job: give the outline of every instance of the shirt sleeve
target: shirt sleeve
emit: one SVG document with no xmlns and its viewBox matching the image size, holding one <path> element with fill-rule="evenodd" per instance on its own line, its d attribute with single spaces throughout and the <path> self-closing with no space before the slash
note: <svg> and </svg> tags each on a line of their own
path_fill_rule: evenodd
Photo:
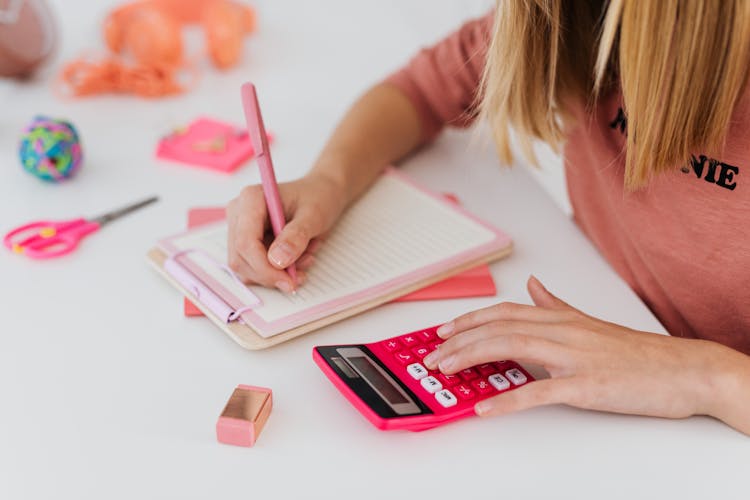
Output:
<svg viewBox="0 0 750 500">
<path fill-rule="evenodd" d="M 466 127 L 472 124 L 476 116 L 475 102 L 484 68 L 494 20 L 494 10 L 483 17 L 467 22 L 456 31 L 433 46 L 423 49 L 410 60 L 408 64 L 386 78 L 385 82 L 396 86 L 411 100 L 418 112 L 422 125 L 422 142 L 430 142 L 446 126 Z"/>
</svg>

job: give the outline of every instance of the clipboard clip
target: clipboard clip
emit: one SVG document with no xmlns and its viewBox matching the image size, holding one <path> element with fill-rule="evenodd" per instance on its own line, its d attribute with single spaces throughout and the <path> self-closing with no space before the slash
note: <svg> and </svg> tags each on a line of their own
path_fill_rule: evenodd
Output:
<svg viewBox="0 0 750 500">
<path fill-rule="evenodd" d="M 216 316 L 228 324 L 236 320 L 241 320 L 242 314 L 253 309 L 262 303 L 261 299 L 249 290 L 246 291 L 255 299 L 252 303 L 237 309 L 232 307 L 193 273 L 177 260 L 188 253 L 197 253 L 231 276 L 233 280 L 246 289 L 246 287 L 235 273 L 225 265 L 220 263 L 200 249 L 187 249 L 174 253 L 164 261 L 164 270 L 184 288 L 190 295 L 190 299 L 199 302 L 210 310 Z"/>
</svg>

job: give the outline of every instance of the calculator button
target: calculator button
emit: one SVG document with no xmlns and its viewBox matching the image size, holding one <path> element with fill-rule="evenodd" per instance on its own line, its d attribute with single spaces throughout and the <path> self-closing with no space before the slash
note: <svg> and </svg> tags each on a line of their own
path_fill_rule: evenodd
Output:
<svg viewBox="0 0 750 500">
<path fill-rule="evenodd" d="M 401 351 L 403 352 L 396 353 L 394 357 L 401 363 L 404 364 L 410 364 L 414 362 L 415 360 L 415 356 L 411 353 L 407 351 Z"/>
<path fill-rule="evenodd" d="M 419 380 L 426 377 L 428 373 L 425 367 L 419 363 L 414 363 L 407 366 L 407 371 L 414 379 Z"/>
<path fill-rule="evenodd" d="M 466 400 L 474 398 L 475 394 L 473 390 L 466 384 L 463 383 L 453 388 L 453 392 L 454 392 L 462 399 Z"/>
<path fill-rule="evenodd" d="M 438 347 L 443 343 L 439 342 L 435 342 L 428 345 L 431 351 L 438 349 Z"/>
<path fill-rule="evenodd" d="M 430 393 L 436 393 L 442 389 L 442 385 L 439 380 L 432 376 L 428 376 L 421 379 L 421 383 L 422 387 Z"/>
<path fill-rule="evenodd" d="M 507 379 L 500 374 L 493 374 L 487 379 L 493 387 L 499 391 L 502 391 L 507 389 L 511 386 Z"/>
<path fill-rule="evenodd" d="M 495 367 L 495 366 L 489 363 L 485 363 L 487 364 L 478 365 L 476 368 L 480 375 L 483 376 L 488 376 L 492 374 L 497 373 L 498 370 Z"/>
<path fill-rule="evenodd" d="M 405 345 L 408 346 L 412 346 L 419 343 L 419 341 L 416 336 L 417 335 L 409 334 L 411 335 L 407 335 L 400 337 L 401 342 Z"/>
<path fill-rule="evenodd" d="M 472 387 L 476 389 L 481 395 L 486 394 L 493 391 L 493 387 L 491 385 L 487 380 L 483 379 L 479 379 L 471 382 Z"/>
<path fill-rule="evenodd" d="M 448 389 L 443 389 L 436 393 L 435 396 L 436 400 L 445 408 L 451 407 L 456 405 L 458 401 L 451 391 L 447 390 Z"/>
<path fill-rule="evenodd" d="M 471 368 L 466 368 L 468 369 L 461 370 L 459 373 L 462 379 L 466 381 L 470 381 L 479 377 L 475 370 Z"/>
<path fill-rule="evenodd" d="M 424 342 L 428 342 L 434 340 L 436 337 L 434 330 L 425 330 L 420 332 L 416 335 Z"/>
<path fill-rule="evenodd" d="M 515 368 L 505 372 L 505 374 L 510 381 L 515 385 L 521 385 L 527 382 L 527 377 L 519 369 Z"/>
<path fill-rule="evenodd" d="M 430 351 L 431 353 L 430 349 L 424 346 L 420 346 L 420 347 L 413 348 L 412 351 L 419 359 L 424 358 Z"/>
<path fill-rule="evenodd" d="M 445 387 L 451 387 L 461 382 L 463 380 L 457 375 L 453 374 L 449 375 L 440 373 L 436 376 L 442 382 Z"/>
<path fill-rule="evenodd" d="M 382 344 L 388 352 L 392 352 L 400 348 L 401 347 L 401 343 L 396 339 L 390 339 L 383 342 L 382 343 Z"/>
</svg>

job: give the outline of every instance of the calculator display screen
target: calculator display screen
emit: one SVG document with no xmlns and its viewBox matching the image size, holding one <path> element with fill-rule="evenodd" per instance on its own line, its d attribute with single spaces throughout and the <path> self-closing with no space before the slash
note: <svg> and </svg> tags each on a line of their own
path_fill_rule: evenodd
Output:
<svg viewBox="0 0 750 500">
<path fill-rule="evenodd" d="M 381 374 L 379 370 L 374 366 L 369 358 L 365 357 L 349 357 L 347 359 L 362 375 L 373 387 L 377 389 L 386 400 L 391 404 L 401 404 L 409 402 L 393 384 Z"/>
<path fill-rule="evenodd" d="M 380 418 L 386 419 L 433 414 L 432 410 L 421 401 L 396 374 L 384 364 L 380 358 L 365 345 L 342 345 L 338 346 L 319 346 L 314 349 L 313 357 L 327 375 L 353 402 L 356 397 L 363 405 L 359 409 L 364 412 L 372 411 Z"/>
</svg>

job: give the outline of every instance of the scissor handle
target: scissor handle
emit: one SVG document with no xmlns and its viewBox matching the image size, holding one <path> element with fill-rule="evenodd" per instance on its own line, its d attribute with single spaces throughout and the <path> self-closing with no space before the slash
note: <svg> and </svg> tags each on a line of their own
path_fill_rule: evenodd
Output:
<svg viewBox="0 0 750 500">
<path fill-rule="evenodd" d="M 36 221 L 17 228 L 6 234 L 3 240 L 4 245 L 12 251 L 34 259 L 44 259 L 56 257 L 69 253 L 75 249 L 82 238 L 100 227 L 99 223 L 80 218 L 62 222 L 48 221 Z"/>
</svg>

